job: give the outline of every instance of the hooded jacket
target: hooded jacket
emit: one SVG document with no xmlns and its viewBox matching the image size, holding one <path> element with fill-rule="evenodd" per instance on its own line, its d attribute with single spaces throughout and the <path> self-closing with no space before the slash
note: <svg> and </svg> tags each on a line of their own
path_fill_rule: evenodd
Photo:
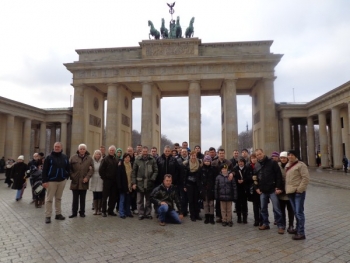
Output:
<svg viewBox="0 0 350 263">
<path fill-rule="evenodd" d="M 49 182 L 51 181 L 55 181 L 59 182 L 68 179 L 70 174 L 69 160 L 67 156 L 61 152 L 56 152 L 52 151 L 50 155 L 46 157 L 44 162 L 42 174 L 42 179 L 43 183 Z"/>
</svg>

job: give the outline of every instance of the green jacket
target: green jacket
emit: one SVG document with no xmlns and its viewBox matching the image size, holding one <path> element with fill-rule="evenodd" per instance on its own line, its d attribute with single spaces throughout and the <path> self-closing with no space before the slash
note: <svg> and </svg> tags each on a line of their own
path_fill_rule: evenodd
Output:
<svg viewBox="0 0 350 263">
<path fill-rule="evenodd" d="M 132 185 L 136 184 L 137 188 L 137 191 L 142 192 L 148 192 L 152 191 L 154 187 L 154 183 L 156 179 L 158 174 L 158 170 L 156 160 L 150 155 L 149 154 L 145 160 L 142 156 L 140 156 L 136 158 L 133 166 L 132 177 Z"/>
</svg>

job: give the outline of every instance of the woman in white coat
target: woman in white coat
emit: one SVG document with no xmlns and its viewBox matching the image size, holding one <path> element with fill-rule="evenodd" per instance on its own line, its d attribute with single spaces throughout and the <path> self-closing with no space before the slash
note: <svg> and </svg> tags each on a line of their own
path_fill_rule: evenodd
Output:
<svg viewBox="0 0 350 263">
<path fill-rule="evenodd" d="M 100 176 L 99 173 L 99 169 L 102 159 L 102 154 L 100 150 L 95 150 L 94 154 L 93 155 L 94 168 L 94 172 L 90 180 L 90 185 L 89 190 L 93 191 L 93 197 L 94 215 L 101 215 L 102 199 L 103 181 Z"/>
</svg>

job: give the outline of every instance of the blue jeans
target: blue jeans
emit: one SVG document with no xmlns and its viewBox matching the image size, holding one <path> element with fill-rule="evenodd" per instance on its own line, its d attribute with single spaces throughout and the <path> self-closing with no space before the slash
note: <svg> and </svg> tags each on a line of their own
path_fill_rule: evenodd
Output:
<svg viewBox="0 0 350 263">
<path fill-rule="evenodd" d="M 268 204 L 268 200 L 270 199 L 273 206 L 273 211 L 275 216 L 275 220 L 277 224 L 278 228 L 283 228 L 285 227 L 283 223 L 282 214 L 280 207 L 279 202 L 277 195 L 273 192 L 271 193 L 262 193 L 260 196 L 261 207 L 261 211 L 262 221 L 263 225 L 269 226 L 269 221 Z"/>
<path fill-rule="evenodd" d="M 288 194 L 289 200 L 292 207 L 294 211 L 296 219 L 296 228 L 297 234 L 301 235 L 305 235 L 305 231 L 304 228 L 305 224 L 304 205 L 305 200 L 306 192 L 302 192 L 304 193 L 300 193 Z"/>
<path fill-rule="evenodd" d="M 169 210 L 169 209 L 168 205 L 164 204 L 160 206 L 159 206 L 157 210 L 158 212 L 159 218 L 158 216 L 159 221 L 164 222 L 169 222 L 177 224 L 181 224 L 181 220 L 180 220 L 178 215 L 175 210 Z"/>
<path fill-rule="evenodd" d="M 130 194 L 122 193 L 120 193 L 119 208 L 119 213 L 120 217 L 127 216 L 131 215 L 130 204 Z"/>
</svg>

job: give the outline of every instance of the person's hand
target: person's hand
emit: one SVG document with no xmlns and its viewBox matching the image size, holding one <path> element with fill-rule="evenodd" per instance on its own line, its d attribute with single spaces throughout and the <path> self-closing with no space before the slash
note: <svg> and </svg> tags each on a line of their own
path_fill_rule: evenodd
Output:
<svg viewBox="0 0 350 263">
<path fill-rule="evenodd" d="M 182 222 L 183 219 L 183 216 L 184 215 L 180 214 L 179 217 L 179 218 Z"/>
<path fill-rule="evenodd" d="M 134 184 L 133 186 L 132 184 L 132 189 L 135 190 L 136 190 L 136 184 Z"/>
<path fill-rule="evenodd" d="M 159 204 L 164 205 L 168 204 L 167 203 L 163 201 Z"/>
<path fill-rule="evenodd" d="M 184 191 L 187 192 L 187 190 L 188 189 L 184 188 Z"/>
<path fill-rule="evenodd" d="M 42 185 L 46 190 L 48 188 L 49 184 L 48 182 L 44 183 Z"/>
<path fill-rule="evenodd" d="M 238 183 L 241 184 L 243 183 L 243 180 L 238 180 Z"/>
<path fill-rule="evenodd" d="M 282 190 L 279 189 L 275 189 L 275 194 L 278 195 L 282 193 Z"/>
<path fill-rule="evenodd" d="M 83 178 L 83 183 L 87 183 L 89 179 L 87 178 Z"/>
<path fill-rule="evenodd" d="M 260 189 L 256 189 L 256 191 L 259 195 L 263 192 L 261 192 Z"/>
<path fill-rule="evenodd" d="M 230 173 L 228 177 L 228 180 L 231 181 L 232 181 L 234 176 L 233 173 Z"/>
</svg>

